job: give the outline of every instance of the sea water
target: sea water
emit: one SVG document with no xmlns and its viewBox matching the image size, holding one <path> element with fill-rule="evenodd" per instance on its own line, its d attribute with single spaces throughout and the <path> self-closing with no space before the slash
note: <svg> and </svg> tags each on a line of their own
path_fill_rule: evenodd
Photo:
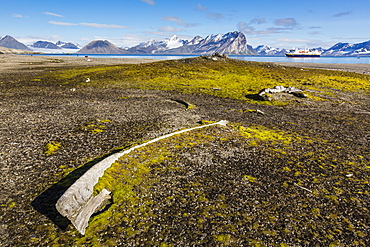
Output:
<svg viewBox="0 0 370 247">
<path fill-rule="evenodd" d="M 265 62 L 281 62 L 314 63 L 323 63 L 346 64 L 370 64 L 370 56 L 358 56 L 360 57 L 352 56 L 348 57 L 342 56 L 323 56 L 316 58 L 295 58 L 283 56 L 249 56 L 233 55 L 229 55 L 230 58 L 248 61 Z M 112 54 L 36 54 L 39 56 L 63 56 L 84 57 L 86 56 L 90 58 L 98 57 L 101 58 L 130 58 L 147 59 L 170 60 L 188 58 L 194 57 L 198 57 L 200 55 L 144 55 Z"/>
</svg>

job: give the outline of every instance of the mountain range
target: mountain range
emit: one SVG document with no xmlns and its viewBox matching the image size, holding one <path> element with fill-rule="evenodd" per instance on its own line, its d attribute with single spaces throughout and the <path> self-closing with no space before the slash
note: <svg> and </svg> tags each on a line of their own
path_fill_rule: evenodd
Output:
<svg viewBox="0 0 370 247">
<path fill-rule="evenodd" d="M 38 41 L 31 45 L 31 47 L 36 48 L 56 49 L 79 49 L 81 48 L 77 45 L 69 42 L 65 42 L 59 41 L 57 43 L 53 43 L 48 41 Z"/>
<path fill-rule="evenodd" d="M 49 53 L 69 53 L 92 54 L 185 54 L 192 54 L 197 55 L 217 53 L 231 55 L 252 55 L 275 56 L 284 56 L 287 51 L 286 49 L 275 48 L 264 45 L 260 45 L 254 48 L 248 44 L 245 35 L 241 32 L 234 31 L 224 34 L 209 35 L 205 38 L 196 36 L 190 40 L 185 40 L 181 39 L 175 35 L 160 41 L 153 39 L 132 47 L 120 48 L 106 40 L 96 40 L 91 42 L 82 48 L 77 44 L 59 41 L 55 43 L 47 41 L 38 41 L 28 46 L 21 43 L 12 37 L 8 35 L 0 39 L 0 46 L 8 48 Z M 337 43 L 328 49 L 318 48 L 312 48 L 321 51 L 323 56 L 370 56 L 370 40 L 365 42 L 355 44 L 347 43 Z"/>
<path fill-rule="evenodd" d="M 130 48 L 119 48 L 115 46 L 108 41 L 94 41 L 89 44 L 80 50 L 78 53 L 88 53 L 92 54 L 99 53 L 124 54 L 211 54 L 216 53 L 232 55 L 257 55 L 256 51 L 251 46 L 247 44 L 247 40 L 244 34 L 240 32 L 231 32 L 224 34 L 210 35 L 205 38 L 196 35 L 191 41 L 179 39 L 176 35 L 170 38 L 159 41 L 153 39 Z"/>
<path fill-rule="evenodd" d="M 323 52 L 322 55 L 331 56 L 351 56 L 358 55 L 356 56 L 365 55 L 370 55 L 370 40 L 365 42 L 355 44 L 345 43 L 338 43 Z"/>
</svg>

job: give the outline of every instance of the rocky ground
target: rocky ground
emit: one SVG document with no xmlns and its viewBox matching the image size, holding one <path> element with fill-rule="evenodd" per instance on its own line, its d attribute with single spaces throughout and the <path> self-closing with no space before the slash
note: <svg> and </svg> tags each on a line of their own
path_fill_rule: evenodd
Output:
<svg viewBox="0 0 370 247">
<path fill-rule="evenodd" d="M 215 121 L 223 119 L 246 126 L 255 124 L 294 131 L 303 135 L 307 134 L 314 138 L 323 138 L 334 145 L 349 147 L 342 153 L 349 156 L 353 153 L 369 155 L 370 101 L 369 95 L 353 93 L 342 93 L 338 96 L 350 103 L 345 103 L 340 105 L 327 103 L 308 105 L 294 105 L 286 107 L 251 105 L 238 101 L 202 95 L 183 95 L 171 92 L 94 88 L 81 88 L 75 89 L 66 85 L 58 85 L 50 81 L 35 80 L 39 74 L 60 67 L 86 66 L 128 63 L 150 62 L 150 60 L 114 59 L 100 59 L 94 58 L 89 61 L 83 57 L 70 58 L 3 55 L 0 58 L 0 168 L 1 172 L 0 223 L 0 246 L 24 246 L 47 245 L 44 241 L 46 232 L 45 227 L 54 225 L 48 214 L 34 201 L 42 194 L 76 168 L 112 151 L 116 148 L 126 146 L 134 142 L 146 140 L 183 128 L 194 126 L 201 120 L 211 120 Z M 217 147 L 218 156 L 227 156 L 227 152 L 232 152 L 233 162 L 251 162 L 248 157 L 250 151 L 246 152 L 243 146 L 238 147 L 236 143 L 228 143 L 224 151 L 222 146 Z M 349 70 L 362 73 L 370 71 L 369 66 L 339 65 L 327 65 L 331 69 Z M 56 155 L 46 155 L 45 150 L 46 144 L 52 142 L 62 143 L 63 147 Z M 198 107 L 188 110 L 178 100 L 190 102 Z M 364 236 L 354 237 L 350 235 L 351 240 L 369 244 Z M 248 108 L 262 110 L 265 114 L 247 113 L 243 110 Z M 203 151 L 204 158 L 217 150 L 207 145 L 209 152 Z M 105 131 L 99 133 L 93 132 L 92 125 L 97 125 Z M 263 159 L 266 165 L 269 161 L 268 154 L 258 150 L 259 155 L 268 155 Z M 231 185 L 221 181 L 220 184 L 232 192 Z M 370 231 L 367 224 L 367 228 L 357 229 L 365 235 Z M 54 235 L 63 234 L 62 230 L 55 228 Z M 312 152 L 320 152 L 319 148 L 312 147 Z M 362 207 L 367 208 L 370 204 L 365 201 Z M 47 196 L 55 199 L 55 194 Z M 364 157 L 368 163 L 370 157 Z M 49 193 L 61 193 L 56 190 Z M 293 237 L 289 242 L 294 243 Z M 365 177 L 370 174 L 361 174 Z M 365 223 L 369 221 L 368 215 Z"/>
</svg>

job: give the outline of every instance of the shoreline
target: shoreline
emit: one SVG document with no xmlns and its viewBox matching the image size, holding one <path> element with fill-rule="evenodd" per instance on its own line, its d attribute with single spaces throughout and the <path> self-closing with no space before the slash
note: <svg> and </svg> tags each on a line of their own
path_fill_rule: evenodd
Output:
<svg viewBox="0 0 370 247">
<path fill-rule="evenodd" d="M 87 58 L 83 56 L 79 57 L 60 57 L 38 56 L 24 55 L 4 54 L 0 54 L 0 73 L 9 73 L 16 70 L 34 70 L 38 68 L 57 67 L 66 67 L 91 66 L 110 65 L 131 64 L 135 64 L 155 62 L 160 60 L 156 59 L 142 58 L 100 58 L 96 57 L 92 58 Z M 365 74 L 370 74 L 370 64 L 351 64 L 317 63 L 282 62 L 271 62 L 271 63 L 283 66 L 288 66 L 301 68 L 318 69 L 335 70 Z"/>
<path fill-rule="evenodd" d="M 344 64 L 324 63 L 306 63 L 286 62 L 274 62 L 274 64 L 285 66 L 313 69 L 318 69 L 335 70 L 347 72 L 352 72 L 362 74 L 370 74 L 370 64 Z"/>
</svg>

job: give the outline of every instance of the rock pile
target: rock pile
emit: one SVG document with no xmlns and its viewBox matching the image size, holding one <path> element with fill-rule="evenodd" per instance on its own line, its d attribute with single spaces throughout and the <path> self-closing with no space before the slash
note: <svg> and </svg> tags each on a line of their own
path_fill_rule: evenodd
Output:
<svg viewBox="0 0 370 247">
<path fill-rule="evenodd" d="M 281 93 L 286 93 L 291 94 L 297 97 L 304 98 L 306 98 L 309 97 L 305 94 L 304 94 L 302 90 L 295 87 L 288 87 L 280 86 L 276 86 L 273 88 L 267 88 L 262 90 L 257 94 L 259 100 L 270 101 L 271 101 L 271 96 L 268 94 Z"/>
</svg>

